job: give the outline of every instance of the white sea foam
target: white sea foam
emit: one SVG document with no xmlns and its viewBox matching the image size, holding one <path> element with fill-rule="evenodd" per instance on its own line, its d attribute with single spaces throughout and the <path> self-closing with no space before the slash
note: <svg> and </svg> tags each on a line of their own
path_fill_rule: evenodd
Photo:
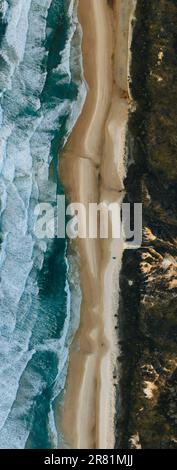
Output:
<svg viewBox="0 0 177 470">
<path fill-rule="evenodd" d="M 60 130 L 60 119 L 67 116 L 67 130 L 65 140 L 71 131 L 81 111 L 86 93 L 86 87 L 82 77 L 81 40 L 81 31 L 77 21 L 75 0 L 68 1 L 68 15 L 70 19 L 70 26 L 64 49 L 57 54 L 61 61 L 54 70 L 60 84 L 60 74 L 62 74 L 62 84 L 69 84 L 71 79 L 78 85 L 78 93 L 74 100 L 67 98 L 61 99 L 53 94 L 43 100 L 42 96 L 48 77 L 47 65 L 48 52 L 44 44 L 46 36 L 46 19 L 53 0 L 43 0 L 41 4 L 38 0 L 11 0 L 10 4 L 4 0 L 0 8 L 7 25 L 1 44 L 0 53 L 3 59 L 0 74 L 0 190 L 1 203 L 0 207 L 1 223 L 0 274 L 0 302 L 1 306 L 0 329 L 0 448 L 23 448 L 28 438 L 33 421 L 33 409 L 36 398 L 48 387 L 54 385 L 50 406 L 49 423 L 56 444 L 52 403 L 64 386 L 68 361 L 68 350 L 72 333 L 79 322 L 74 320 L 75 311 L 79 312 L 80 304 L 74 295 L 71 297 L 68 281 L 65 286 L 65 295 L 67 299 L 67 307 L 64 324 L 59 337 L 53 339 L 49 337 L 53 329 L 51 317 L 51 331 L 46 331 L 45 322 L 49 322 L 48 316 L 56 314 L 55 307 L 39 300 L 38 295 L 39 291 L 37 272 L 42 269 L 46 253 L 51 249 L 46 241 L 37 241 L 33 235 L 34 215 L 34 206 L 39 201 L 56 201 L 56 182 L 49 179 L 49 170 L 52 157 L 51 152 L 52 140 L 56 132 Z M 50 379 L 45 361 L 41 367 L 40 362 L 46 353 L 57 359 L 58 373 Z M 40 357 L 39 366 L 36 358 L 33 365 L 33 357 Z M 39 314 L 41 319 L 39 324 Z"/>
</svg>

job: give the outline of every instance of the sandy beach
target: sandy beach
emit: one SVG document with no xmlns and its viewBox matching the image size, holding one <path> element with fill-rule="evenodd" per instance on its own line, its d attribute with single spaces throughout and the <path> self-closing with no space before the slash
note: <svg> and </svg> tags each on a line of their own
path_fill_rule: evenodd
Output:
<svg viewBox="0 0 177 470">
<path fill-rule="evenodd" d="M 60 174 L 70 201 L 87 203 L 92 202 L 121 202 L 124 194 L 123 181 L 126 173 L 125 164 L 125 143 L 128 112 L 131 101 L 128 82 L 131 34 L 131 21 L 135 0 L 79 0 L 78 5 L 78 15 L 83 31 L 83 42 L 82 46 L 84 74 L 88 87 L 88 93 L 82 113 L 64 149 L 60 164 Z M 61 414 L 61 428 L 66 442 L 71 448 L 110 449 L 114 447 L 115 385 L 118 380 L 117 358 L 118 354 L 118 335 L 116 327 L 119 289 L 119 275 L 124 244 L 122 239 L 79 239 L 75 242 L 80 258 L 80 279 L 82 294 L 81 317 L 80 326 L 71 346 L 69 367 L 64 404 Z"/>
</svg>

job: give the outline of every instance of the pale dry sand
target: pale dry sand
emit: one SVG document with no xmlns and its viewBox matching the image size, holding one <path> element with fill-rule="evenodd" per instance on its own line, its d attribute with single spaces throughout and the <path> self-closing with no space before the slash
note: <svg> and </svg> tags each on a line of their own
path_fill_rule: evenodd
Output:
<svg viewBox="0 0 177 470">
<path fill-rule="evenodd" d="M 129 96 L 128 69 L 129 47 L 131 30 L 130 21 L 134 0 L 113 0 L 113 10 L 106 0 L 79 0 L 78 15 L 83 31 L 83 52 L 84 72 L 88 87 L 88 95 L 81 115 L 64 149 L 60 165 L 60 174 L 71 201 L 84 203 L 105 201 L 110 202 L 121 202 L 123 195 L 123 181 L 125 174 L 125 141 L 128 111 L 130 104 Z M 81 320 L 79 329 L 72 344 L 64 405 L 60 416 L 63 435 L 69 446 L 73 448 L 102 448 L 106 449 L 114 447 L 115 391 L 113 377 L 115 370 L 118 379 L 118 371 L 116 367 L 118 351 L 117 333 L 115 329 L 115 316 L 118 307 L 119 275 L 123 250 L 123 240 L 110 240 L 90 239 L 80 239 L 76 242 L 80 257 L 80 278 L 82 293 Z"/>
</svg>

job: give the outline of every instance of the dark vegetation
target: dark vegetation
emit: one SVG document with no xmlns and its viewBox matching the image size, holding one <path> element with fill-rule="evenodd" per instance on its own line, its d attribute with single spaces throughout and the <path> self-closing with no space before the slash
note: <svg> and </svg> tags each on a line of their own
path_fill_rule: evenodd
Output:
<svg viewBox="0 0 177 470">
<path fill-rule="evenodd" d="M 121 371 L 121 379 L 117 407 L 117 438 L 116 447 L 129 448 L 133 445 L 131 439 L 135 435 L 142 448 L 177 448 L 177 277 L 177 117 L 177 0 L 138 0 L 132 47 L 133 59 L 131 72 L 133 97 L 136 105 L 136 110 L 130 114 L 128 139 L 129 151 L 135 162 L 129 166 L 126 183 L 127 201 L 143 203 L 143 244 L 138 250 L 125 250 L 120 282 L 121 296 L 119 311 L 121 342 L 121 356 L 119 360 Z M 145 390 L 149 386 L 153 393 L 147 398 Z"/>
</svg>

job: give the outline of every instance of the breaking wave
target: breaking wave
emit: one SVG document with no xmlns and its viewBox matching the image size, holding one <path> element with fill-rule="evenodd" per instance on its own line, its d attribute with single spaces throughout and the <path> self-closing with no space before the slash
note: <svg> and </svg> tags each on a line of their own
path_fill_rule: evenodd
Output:
<svg viewBox="0 0 177 470">
<path fill-rule="evenodd" d="M 73 317 L 68 279 L 67 248 L 65 240 L 37 240 L 33 234 L 34 218 L 34 208 L 38 202 L 55 203 L 57 193 L 63 193 L 57 170 L 58 153 L 66 140 L 80 113 L 85 99 L 86 90 L 82 74 L 81 47 L 81 33 L 76 14 L 75 0 L 1 0 L 0 11 L 0 313 L 0 448 L 44 448 L 55 447 L 57 443 L 53 405 L 55 398 L 64 388 L 68 359 L 68 349 L 72 332 L 76 326 Z"/>
</svg>

